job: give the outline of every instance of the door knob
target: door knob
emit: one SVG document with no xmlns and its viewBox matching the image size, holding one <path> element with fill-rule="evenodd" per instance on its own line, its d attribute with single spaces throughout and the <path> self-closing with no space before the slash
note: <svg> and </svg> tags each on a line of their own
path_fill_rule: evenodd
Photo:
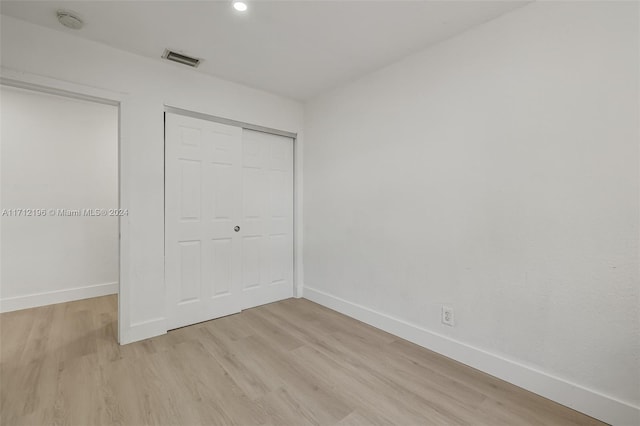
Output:
<svg viewBox="0 0 640 426">
<path fill-rule="evenodd" d="M 240 226 L 235 226 L 234 229 L 235 232 L 239 232 L 240 230 Z"/>
</svg>

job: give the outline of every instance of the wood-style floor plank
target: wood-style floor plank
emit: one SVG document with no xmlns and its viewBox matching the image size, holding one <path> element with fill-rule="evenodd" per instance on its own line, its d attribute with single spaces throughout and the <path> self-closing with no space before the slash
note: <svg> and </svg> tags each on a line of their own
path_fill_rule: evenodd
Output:
<svg viewBox="0 0 640 426">
<path fill-rule="evenodd" d="M 117 296 L 98 298 L 0 314 L 0 425 L 274 425 L 550 425 L 602 424 L 594 419 L 304 299 L 291 299 L 247 310 L 235 315 L 171 331 L 165 335 L 121 347 L 116 343 Z"/>
</svg>

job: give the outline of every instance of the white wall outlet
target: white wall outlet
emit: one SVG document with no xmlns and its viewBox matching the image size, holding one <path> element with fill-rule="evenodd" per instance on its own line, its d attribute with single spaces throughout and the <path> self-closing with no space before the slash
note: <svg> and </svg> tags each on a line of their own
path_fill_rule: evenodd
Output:
<svg viewBox="0 0 640 426">
<path fill-rule="evenodd" d="M 443 324 L 450 326 L 454 326 L 455 324 L 454 315 L 454 311 L 452 307 L 444 306 L 442 306 L 442 316 L 441 320 Z"/>
</svg>

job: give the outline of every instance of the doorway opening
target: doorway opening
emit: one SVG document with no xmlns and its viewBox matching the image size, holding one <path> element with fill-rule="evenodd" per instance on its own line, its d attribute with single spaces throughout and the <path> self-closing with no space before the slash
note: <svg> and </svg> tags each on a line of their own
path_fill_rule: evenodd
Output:
<svg viewBox="0 0 640 426">
<path fill-rule="evenodd" d="M 24 87 L 3 83 L 0 87 L 0 103 L 2 110 L 2 124 L 0 150 L 0 309 L 3 315 L 19 311 L 28 316 L 30 312 L 64 316 L 73 321 L 74 328 L 97 326 L 118 341 L 119 245 L 120 218 L 129 213 L 119 208 L 119 103 L 60 91 Z"/>
</svg>

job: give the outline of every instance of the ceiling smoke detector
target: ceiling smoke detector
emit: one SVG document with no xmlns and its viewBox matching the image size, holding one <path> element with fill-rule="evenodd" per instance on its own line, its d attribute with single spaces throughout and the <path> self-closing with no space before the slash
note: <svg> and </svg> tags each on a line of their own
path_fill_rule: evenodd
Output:
<svg viewBox="0 0 640 426">
<path fill-rule="evenodd" d="M 78 16 L 78 14 L 72 11 L 64 10 L 59 10 L 55 13 L 57 13 L 57 17 L 59 22 L 66 27 L 76 30 L 81 29 L 84 24 L 83 20 Z"/>
</svg>

